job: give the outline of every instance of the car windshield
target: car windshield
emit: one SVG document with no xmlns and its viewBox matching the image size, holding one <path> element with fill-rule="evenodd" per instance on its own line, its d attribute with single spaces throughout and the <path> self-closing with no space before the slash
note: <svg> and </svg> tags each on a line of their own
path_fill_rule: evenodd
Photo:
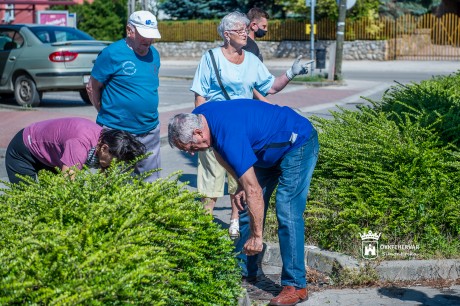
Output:
<svg viewBox="0 0 460 306">
<path fill-rule="evenodd" d="M 70 41 L 77 40 L 94 40 L 94 38 L 87 34 L 77 29 L 68 27 L 54 26 L 56 27 L 31 27 L 29 28 L 40 41 L 44 43 L 49 43 Z"/>
</svg>

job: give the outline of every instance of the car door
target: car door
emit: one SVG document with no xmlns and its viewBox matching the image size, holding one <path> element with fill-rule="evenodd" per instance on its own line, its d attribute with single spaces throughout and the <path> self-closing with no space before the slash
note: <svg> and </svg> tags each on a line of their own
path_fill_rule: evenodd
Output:
<svg viewBox="0 0 460 306">
<path fill-rule="evenodd" d="M 8 82 L 14 70 L 15 65 L 18 58 L 21 53 L 22 53 L 24 44 L 24 39 L 20 33 L 12 29 L 0 29 L 0 71 L 1 75 L 0 86 L 3 87 L 8 87 Z"/>
</svg>

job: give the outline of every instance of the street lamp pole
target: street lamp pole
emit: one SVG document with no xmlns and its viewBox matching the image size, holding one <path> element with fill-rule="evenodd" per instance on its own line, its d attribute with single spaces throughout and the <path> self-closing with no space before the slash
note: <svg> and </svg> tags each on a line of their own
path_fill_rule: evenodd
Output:
<svg viewBox="0 0 460 306">
<path fill-rule="evenodd" d="M 339 14 L 337 26 L 336 41 L 335 67 L 335 79 L 341 79 L 342 75 L 343 48 L 345 32 L 345 24 L 347 4 L 347 0 L 339 0 Z"/>
<path fill-rule="evenodd" d="M 127 4 L 128 8 L 128 19 L 129 17 L 135 10 L 135 0 L 128 0 Z"/>
<path fill-rule="evenodd" d="M 310 0 L 311 2 L 311 12 L 310 17 L 311 21 L 310 40 L 310 59 L 312 60 L 315 58 L 314 53 L 314 36 L 315 24 L 314 26 L 315 20 L 315 15 L 314 17 L 316 0 Z M 306 0 L 307 2 L 309 1 L 307 0 Z"/>
</svg>

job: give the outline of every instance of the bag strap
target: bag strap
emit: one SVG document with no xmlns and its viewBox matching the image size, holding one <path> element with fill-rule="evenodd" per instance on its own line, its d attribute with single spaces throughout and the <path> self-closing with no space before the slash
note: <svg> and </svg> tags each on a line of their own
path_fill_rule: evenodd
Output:
<svg viewBox="0 0 460 306">
<path fill-rule="evenodd" d="M 231 99 L 228 94 L 222 83 L 217 67 L 213 52 L 212 51 L 212 50 L 207 51 L 209 52 L 213 66 L 219 85 L 220 86 L 224 96 L 226 99 L 227 100 L 231 100 Z"/>
</svg>

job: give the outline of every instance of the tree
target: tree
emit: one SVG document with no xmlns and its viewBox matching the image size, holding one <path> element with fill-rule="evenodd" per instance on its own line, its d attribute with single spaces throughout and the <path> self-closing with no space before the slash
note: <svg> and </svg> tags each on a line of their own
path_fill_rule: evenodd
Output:
<svg viewBox="0 0 460 306">
<path fill-rule="evenodd" d="M 233 11 L 237 8 L 235 4 L 236 1 L 228 0 L 197 0 L 193 1 L 187 0 L 164 0 L 158 7 L 166 12 L 165 13 L 175 19 L 209 19 L 220 18 L 229 12 Z"/>
<path fill-rule="evenodd" d="M 460 0 L 442 0 L 440 5 L 439 5 L 436 10 L 436 14 L 439 18 L 440 17 L 445 14 L 450 13 L 457 14 L 455 15 L 460 16 Z"/>
<path fill-rule="evenodd" d="M 77 24 L 78 28 L 86 32 L 95 38 L 101 40 L 108 40 L 112 41 L 117 40 L 125 36 L 125 29 L 127 21 L 127 0 L 113 0 L 109 1 L 103 0 L 95 0 L 91 4 L 86 1 L 81 5 L 77 5 L 69 7 L 69 12 L 77 13 Z M 53 6 L 52 9 L 62 10 L 66 8 L 61 6 Z"/>
<path fill-rule="evenodd" d="M 162 0 L 159 8 L 165 11 L 165 13 L 175 19 L 187 20 L 192 19 L 209 19 L 220 18 L 233 11 L 239 11 L 245 13 L 252 7 L 258 7 L 268 12 L 272 18 L 277 18 L 284 17 L 283 11 L 280 5 L 276 4 L 276 0 L 263 1 L 261 0 L 198 0 L 194 1 L 186 0 Z"/>
<path fill-rule="evenodd" d="M 310 16 L 310 7 L 306 7 L 305 0 L 276 0 L 276 4 L 284 6 L 282 8 L 286 15 L 299 16 L 297 17 L 305 18 L 305 16 Z M 325 18 L 337 20 L 338 16 L 338 9 L 337 0 L 316 0 L 315 13 L 315 19 L 319 20 Z M 379 6 L 379 0 L 358 0 L 351 10 L 347 10 L 347 18 L 358 19 L 368 15 L 369 10 L 377 11 Z"/>
<path fill-rule="evenodd" d="M 415 0 L 411 1 L 397 0 L 383 0 L 379 10 L 380 15 L 387 16 L 391 16 L 395 18 L 405 14 L 417 15 L 421 15 L 429 13 L 433 11 L 439 4 L 441 0 Z"/>
<path fill-rule="evenodd" d="M 275 0 L 268 0 L 264 1 L 258 0 L 251 0 L 241 1 L 242 0 L 238 1 L 240 6 L 241 7 L 243 12 L 247 12 L 250 8 L 256 7 L 260 8 L 266 11 L 270 16 L 270 18 L 285 18 L 286 16 L 284 9 L 284 5 L 277 3 L 279 1 Z"/>
<path fill-rule="evenodd" d="M 405 14 L 422 15 L 434 11 L 435 7 L 439 5 L 442 0 L 414 0 L 410 1 L 402 0 L 357 0 L 355 5 L 351 9 L 347 10 L 347 18 L 354 19 L 358 19 L 367 18 L 371 12 L 379 12 L 380 15 L 386 15 L 396 17 Z M 310 7 L 306 7 L 305 0 L 276 0 L 276 4 L 283 6 L 283 11 L 288 15 L 298 16 L 303 18 L 310 15 Z M 337 20 L 338 16 L 338 11 L 337 0 L 316 0 L 315 19 L 319 20 L 325 18 L 333 19 Z M 460 0 L 443 0 L 446 4 L 450 11 L 454 8 L 459 9 Z"/>
</svg>

